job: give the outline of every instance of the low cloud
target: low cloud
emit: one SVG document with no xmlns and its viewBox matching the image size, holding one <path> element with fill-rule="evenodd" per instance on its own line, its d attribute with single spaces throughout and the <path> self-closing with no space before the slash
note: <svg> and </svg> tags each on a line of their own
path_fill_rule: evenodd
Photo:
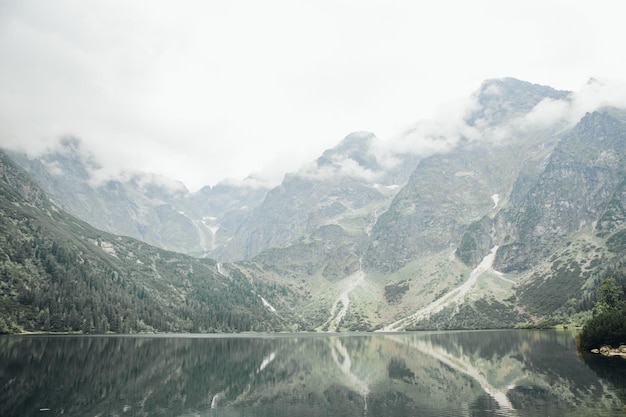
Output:
<svg viewBox="0 0 626 417">
<path fill-rule="evenodd" d="M 485 141 L 496 144 L 527 133 L 532 130 L 551 128 L 558 132 L 575 126 L 586 113 L 595 111 L 608 107 L 626 108 L 626 84 L 615 80 L 598 80 L 592 78 L 577 91 L 571 93 L 562 99 L 545 98 L 527 113 L 501 124 L 491 125 L 486 123 L 469 126 L 465 121 L 466 116 L 476 111 L 479 105 L 476 95 L 459 102 L 431 120 L 419 122 L 404 132 L 387 140 L 376 140 L 371 147 L 371 151 L 383 166 L 392 167 L 400 162 L 402 154 L 409 153 L 421 157 L 426 157 L 435 153 L 446 152 L 452 149 L 462 142 Z M 497 86 L 492 84 L 494 90 L 490 93 L 497 94 Z"/>
<path fill-rule="evenodd" d="M 578 123 L 585 114 L 610 107 L 626 108 L 626 84 L 615 80 L 599 80 L 592 78 L 577 91 L 573 92 L 563 100 L 545 99 L 536 106 L 517 123 L 521 127 L 525 125 L 538 128 L 561 125 L 565 128 L 569 128 Z"/>
<path fill-rule="evenodd" d="M 216 185 L 220 185 L 239 188 L 260 189 L 265 189 L 274 187 L 277 184 L 273 181 L 268 180 L 259 176 L 251 175 L 242 180 L 229 178 L 221 181 Z"/>
<path fill-rule="evenodd" d="M 546 98 L 539 103 L 527 114 L 520 121 L 520 125 L 528 125 L 540 128 L 547 127 L 562 122 L 566 121 L 566 115 L 569 113 L 571 105 L 569 101 Z"/>
<path fill-rule="evenodd" d="M 124 180 L 135 183 L 141 188 L 145 190 L 155 187 L 171 193 L 180 193 L 184 194 L 189 192 L 183 183 L 164 176 L 159 174 L 138 172 L 131 172 L 125 171 L 120 174 L 120 180 Z M 104 179 L 106 182 L 108 179 Z"/>
<path fill-rule="evenodd" d="M 58 139 L 46 148 L 25 150 L 18 150 L 26 154 L 29 159 L 38 159 L 50 174 L 59 176 L 68 174 L 65 170 L 69 169 L 78 170 L 71 175 L 84 175 L 89 180 L 97 183 L 102 181 L 103 179 L 116 176 L 106 171 L 91 151 L 85 148 L 81 139 L 73 136 L 65 136 Z M 66 166 L 62 163 L 62 159 L 67 159 L 72 161 L 72 165 Z"/>
<path fill-rule="evenodd" d="M 544 99 L 529 112 L 503 125 L 487 125 L 469 126 L 464 119 L 477 109 L 478 103 L 474 96 L 445 107 L 438 116 L 416 123 L 401 133 L 385 139 L 373 137 L 369 150 L 382 170 L 392 168 L 403 161 L 403 155 L 410 154 L 423 158 L 435 153 L 446 152 L 463 143 L 475 141 L 488 141 L 495 144 L 527 133 L 531 130 L 553 127 L 557 131 L 573 127 L 585 114 L 609 106 L 626 108 L 626 85 L 615 81 L 591 79 L 578 90 L 561 99 Z M 116 157 L 115 146 L 108 145 L 108 141 L 85 142 L 74 136 L 64 136 L 51 146 L 29 147 L 30 158 L 53 152 L 79 160 L 87 171 L 91 185 L 98 186 L 107 181 L 118 179 L 124 180 L 139 179 L 141 183 L 159 185 L 175 192 L 185 186 L 181 182 L 168 179 L 176 177 L 174 172 L 164 172 L 156 159 L 151 170 L 148 156 L 154 153 L 171 155 L 169 160 L 172 168 L 180 164 L 174 153 L 167 150 L 168 145 L 152 142 L 144 148 L 141 141 L 136 141 L 130 145 L 138 161 L 147 159 L 138 164 L 138 170 L 129 169 L 129 161 L 119 162 L 122 158 Z M 341 156 L 321 166 L 314 162 L 292 170 L 304 178 L 329 179 L 340 176 L 356 178 L 374 182 L 381 178 L 381 171 L 366 168 L 353 159 Z M 276 171 L 270 179 L 265 175 L 251 175 L 243 179 L 227 179 L 220 182 L 228 185 L 255 188 L 269 188 L 278 184 L 285 173 L 283 163 L 275 163 Z M 42 159 L 51 174 L 62 175 L 61 166 L 53 160 Z M 204 155 L 201 151 L 193 152 L 197 157 L 199 166 Z"/>
<path fill-rule="evenodd" d="M 475 98 L 471 97 L 452 104 L 430 120 L 424 120 L 414 124 L 403 132 L 385 140 L 377 139 L 371 144 L 370 151 L 381 165 L 387 168 L 391 168 L 402 161 L 401 155 L 409 153 L 419 157 L 426 157 L 435 153 L 449 151 L 459 144 L 460 140 L 476 140 L 481 136 L 481 132 L 476 128 L 468 125 L 463 118 L 477 107 Z"/>
<path fill-rule="evenodd" d="M 30 159 L 39 160 L 49 174 L 56 176 L 71 175 L 77 175 L 84 178 L 89 185 L 94 188 L 102 186 L 111 181 L 131 182 L 142 188 L 153 187 L 158 187 L 171 192 L 187 192 L 185 184 L 160 174 L 136 170 L 113 169 L 110 165 L 106 168 L 81 139 L 74 136 L 64 136 L 49 146 L 35 151 L 31 150 L 23 153 Z M 64 162 L 63 159 L 68 159 L 69 163 Z"/>
<path fill-rule="evenodd" d="M 320 166 L 317 162 L 313 162 L 305 166 L 297 172 L 297 175 L 308 179 L 325 180 L 341 177 L 347 177 L 365 180 L 371 182 L 378 180 L 382 173 L 379 171 L 374 171 L 362 166 L 356 161 L 350 158 L 336 158 L 329 164 Z"/>
</svg>

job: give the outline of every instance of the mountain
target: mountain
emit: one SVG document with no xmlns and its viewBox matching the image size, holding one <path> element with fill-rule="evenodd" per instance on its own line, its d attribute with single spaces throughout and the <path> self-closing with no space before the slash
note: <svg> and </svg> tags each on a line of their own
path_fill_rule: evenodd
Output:
<svg viewBox="0 0 626 417">
<path fill-rule="evenodd" d="M 606 220 L 599 225 L 602 231 L 614 230 L 620 226 L 604 215 L 618 188 L 625 178 L 624 168 L 626 164 L 626 114 L 618 115 L 608 111 L 586 114 L 577 125 L 563 136 L 546 162 L 545 167 L 529 190 L 515 188 L 513 198 L 521 201 L 515 207 L 501 212 L 503 230 L 498 233 L 506 236 L 496 259 L 496 267 L 503 272 L 521 269 L 527 269 L 550 254 L 554 247 L 574 233 L 586 229 L 595 230 L 595 225 L 603 216 Z"/>
<path fill-rule="evenodd" d="M 474 95 L 476 109 L 464 118 L 469 126 L 500 126 L 508 124 L 514 119 L 526 116 L 539 104 L 545 100 L 567 100 L 572 92 L 560 90 L 556 90 L 550 87 L 531 83 L 513 78 L 512 77 L 486 80 Z"/>
<path fill-rule="evenodd" d="M 211 260 L 195 258 L 155 248 L 137 240 L 113 235 L 98 230 L 68 214 L 51 202 L 35 182 L 4 154 L 0 153 L 0 271 L 2 278 L 0 290 L 0 333 L 23 331 L 141 332 L 146 331 L 175 332 L 199 332 L 259 330 L 279 330 L 289 328 L 294 321 L 287 311 L 277 315 L 274 308 L 269 309 L 265 298 L 271 298 L 278 308 L 281 300 L 295 296 L 289 288 L 265 282 L 254 282 L 234 265 L 221 265 Z"/>
<path fill-rule="evenodd" d="M 475 94 L 475 107 L 464 117 L 465 129 L 445 150 L 414 159 L 415 167 L 401 188 L 378 207 L 364 206 L 373 222 L 362 222 L 359 229 L 349 229 L 336 217 L 325 228 L 333 227 L 334 237 L 320 238 L 307 221 L 322 212 L 320 191 L 330 186 L 344 189 L 341 175 L 312 185 L 297 174 L 269 193 L 264 203 L 251 214 L 256 227 L 246 226 L 239 233 L 257 230 L 240 241 L 252 244 L 281 230 L 289 230 L 280 240 L 267 240 L 247 254 L 261 253 L 252 260 L 268 267 L 268 273 L 291 275 L 309 284 L 310 298 L 302 307 L 308 317 L 316 317 L 321 329 L 341 328 L 346 329 L 476 328 L 505 327 L 548 320 L 578 323 L 593 303 L 595 289 L 602 276 L 615 275 L 626 283 L 622 257 L 624 250 L 624 139 L 623 110 L 601 107 L 572 122 L 566 116 L 546 118 L 544 106 L 574 107 L 577 94 L 510 79 L 487 80 Z M 375 166 L 376 154 L 358 157 L 361 168 Z M 342 143 L 335 149 L 355 149 Z M 334 200 L 343 204 L 355 196 Z M 264 221 L 260 213 L 273 214 Z M 316 161 L 320 168 L 327 157 Z"/>
<path fill-rule="evenodd" d="M 269 191 L 263 202 L 244 219 L 230 241 L 224 245 L 220 257 L 227 260 L 250 259 L 270 248 L 283 248 L 307 239 L 321 228 L 330 225 L 336 225 L 352 236 L 355 245 L 360 246 L 362 241 L 367 240 L 367 233 L 376 220 L 377 213 L 381 213 L 385 210 L 399 187 L 405 183 L 416 158 L 411 155 L 404 155 L 401 162 L 391 168 L 385 168 L 369 150 L 376 137 L 369 132 L 357 132 L 349 135 L 334 148 L 326 151 L 314 162 L 295 173 L 286 175 L 282 184 Z"/>
<path fill-rule="evenodd" d="M 403 266 L 420 255 L 427 253 L 436 253 L 449 248 L 453 250 L 462 236 L 467 225 L 484 217 L 493 214 L 506 202 L 515 181 L 526 171 L 534 171 L 541 160 L 556 144 L 553 128 L 527 132 L 515 127 L 512 121 L 523 116 L 544 99 L 564 96 L 564 92 L 511 79 L 485 81 L 477 94 L 476 100 L 480 107 L 466 118 L 468 125 L 480 125 L 487 126 L 477 130 L 475 139 L 462 138 L 456 147 L 447 152 L 435 154 L 422 160 L 413 172 L 406 186 L 398 193 L 388 211 L 383 214 L 372 231 L 373 241 L 368 253 L 368 263 L 375 268 L 390 271 Z M 472 260 L 473 267 L 489 252 L 491 245 L 483 248 Z M 494 137 L 493 126 L 502 129 L 496 133 L 504 137 Z"/>
<path fill-rule="evenodd" d="M 266 187 L 254 180 L 237 183 L 225 181 L 212 187 L 207 186 L 196 192 L 189 192 L 182 183 L 164 178 L 143 173 L 126 173 L 118 178 L 98 178 L 101 168 L 94 156 L 85 151 L 80 140 L 73 137 L 66 137 L 61 139 L 57 148 L 32 159 L 23 154 L 10 152 L 10 158 L 32 175 L 46 193 L 64 210 L 100 229 L 116 234 L 133 237 L 155 246 L 199 257 L 205 256 L 216 248 L 221 242 L 229 239 L 246 213 L 261 202 L 267 191 Z"/>
<path fill-rule="evenodd" d="M 472 97 L 472 104 L 462 118 L 445 124 L 417 125 L 406 133 L 386 142 L 367 132 L 355 132 L 296 172 L 285 175 L 283 182 L 272 189 L 223 183 L 193 193 L 169 181 L 140 174 L 97 183 L 98 162 L 80 151 L 80 141 L 66 139 L 59 154 L 50 153 L 34 161 L 11 153 L 58 204 L 99 227 L 193 255 L 211 257 L 225 263 L 222 269 L 247 280 L 262 297 L 262 304 L 281 313 L 267 327 L 325 331 L 478 328 L 525 326 L 557 322 L 577 325 L 590 313 L 599 281 L 607 275 L 626 285 L 626 151 L 626 109 L 585 105 L 584 92 L 569 92 L 510 78 L 486 80 Z M 206 262 L 221 280 L 217 262 L 206 259 L 185 262 Z M 592 80 L 583 88 L 598 89 L 597 82 Z M 107 243 L 127 239 L 107 237 Z"/>
</svg>

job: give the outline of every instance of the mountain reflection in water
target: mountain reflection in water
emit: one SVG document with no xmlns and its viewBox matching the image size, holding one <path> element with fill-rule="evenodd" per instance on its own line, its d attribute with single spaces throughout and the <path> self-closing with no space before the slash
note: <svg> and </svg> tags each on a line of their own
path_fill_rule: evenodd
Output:
<svg viewBox="0 0 626 417">
<path fill-rule="evenodd" d="M 7 416 L 384 416 L 535 416 L 539 415 L 580 416 L 626 415 L 622 400 L 624 391 L 623 369 L 618 366 L 588 365 L 577 355 L 573 333 L 546 331 L 477 331 L 455 332 L 335 335 L 324 334 L 207 336 L 203 335 L 119 336 L 8 336 L 0 338 L 0 415 Z"/>
</svg>

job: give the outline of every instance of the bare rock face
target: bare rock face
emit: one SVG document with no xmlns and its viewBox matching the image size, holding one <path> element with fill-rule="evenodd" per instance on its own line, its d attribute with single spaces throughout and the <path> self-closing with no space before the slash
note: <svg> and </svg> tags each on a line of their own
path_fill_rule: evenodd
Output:
<svg viewBox="0 0 626 417">
<path fill-rule="evenodd" d="M 286 175 L 282 183 L 268 192 L 264 200 L 242 222 L 233 236 L 221 249 L 223 258 L 227 260 L 251 259 L 266 250 L 300 244 L 301 239 L 306 240 L 320 228 L 331 224 L 339 226 L 352 235 L 355 243 L 361 242 L 376 219 L 377 213 L 384 211 L 397 191 L 391 185 L 404 184 L 413 166 L 414 157 L 410 155 L 400 158 L 402 162 L 392 168 L 385 168 L 370 151 L 370 145 L 375 139 L 373 134 L 366 132 L 356 132 L 347 136 L 334 148 L 327 150 L 316 161 L 297 172 Z"/>
<path fill-rule="evenodd" d="M 508 77 L 504 78 L 486 80 L 475 94 L 477 109 L 466 118 L 468 124 L 473 126 L 480 125 L 496 126 L 504 124 L 512 119 L 525 115 L 544 99 L 566 99 L 570 92 L 556 89 Z"/>
<path fill-rule="evenodd" d="M 498 233 L 506 237 L 499 250 L 495 265 L 497 269 L 507 273 L 531 268 L 551 253 L 554 247 L 574 233 L 586 228 L 591 229 L 599 221 L 603 232 L 615 227 L 623 215 L 615 210 L 623 187 L 624 175 L 622 170 L 626 163 L 626 123 L 606 112 L 587 114 L 572 131 L 564 135 L 559 144 L 551 154 L 543 171 L 525 195 L 515 197 L 522 202 L 503 213 L 504 219 L 499 225 L 504 229 Z M 613 206 L 613 215 L 605 214 Z"/>
</svg>

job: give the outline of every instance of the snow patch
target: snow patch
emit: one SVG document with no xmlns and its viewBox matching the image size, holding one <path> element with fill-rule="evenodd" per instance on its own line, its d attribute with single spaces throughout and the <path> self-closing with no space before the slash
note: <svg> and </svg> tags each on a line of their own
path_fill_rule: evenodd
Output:
<svg viewBox="0 0 626 417">
<path fill-rule="evenodd" d="M 337 331 L 339 325 L 347 313 L 349 308 L 350 302 L 349 294 L 359 286 L 363 284 L 365 280 L 365 274 L 360 267 L 359 271 L 354 274 L 351 281 L 350 280 L 346 289 L 338 296 L 331 308 L 330 314 L 328 331 L 332 333 Z M 338 308 L 340 304 L 342 308 Z"/>
<path fill-rule="evenodd" d="M 268 301 L 261 296 L 259 294 L 259 296 L 262 301 L 263 305 L 271 311 L 271 312 L 276 313 L 277 311 Z"/>
<path fill-rule="evenodd" d="M 220 223 L 219 223 L 217 218 L 215 217 L 210 216 L 206 216 L 202 218 L 202 222 L 210 231 L 214 236 L 218 230 L 220 227 Z"/>
<path fill-rule="evenodd" d="M 493 209 L 494 209 L 498 206 L 499 200 L 499 194 L 493 194 L 491 197 L 494 203 Z"/>
<path fill-rule="evenodd" d="M 399 331 L 405 329 L 408 325 L 419 321 L 429 317 L 442 310 L 449 305 L 460 302 L 474 286 L 478 278 L 485 272 L 491 269 L 499 246 L 494 246 L 491 251 L 471 273 L 468 279 L 462 284 L 431 303 L 425 307 L 410 315 L 384 327 L 381 331 Z"/>
<path fill-rule="evenodd" d="M 372 186 L 377 189 L 384 188 L 391 190 L 394 190 L 399 188 L 400 186 L 396 184 L 386 185 L 385 185 L 377 183 Z"/>
</svg>

